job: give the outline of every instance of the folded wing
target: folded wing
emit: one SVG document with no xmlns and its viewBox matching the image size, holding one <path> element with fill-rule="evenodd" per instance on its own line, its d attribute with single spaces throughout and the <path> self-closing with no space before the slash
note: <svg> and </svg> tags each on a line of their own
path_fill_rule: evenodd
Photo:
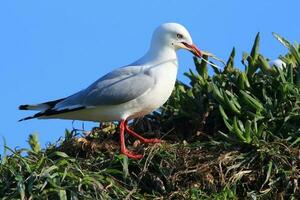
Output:
<svg viewBox="0 0 300 200">
<path fill-rule="evenodd" d="M 85 108 L 98 106 L 109 105 L 116 105 L 124 103 L 137 98 L 142 95 L 148 91 L 153 87 L 155 82 L 154 78 L 150 76 L 147 70 L 143 70 L 139 67 L 135 66 L 127 66 L 113 71 L 102 77 L 95 82 L 87 88 L 66 98 L 55 101 L 51 101 L 50 105 L 46 104 L 48 106 L 43 106 L 43 108 L 47 108 L 31 117 L 24 118 L 28 119 L 59 114 L 66 112 L 70 112 Z M 44 103 L 36 105 L 46 105 Z M 26 105 L 29 109 L 31 105 Z"/>
</svg>

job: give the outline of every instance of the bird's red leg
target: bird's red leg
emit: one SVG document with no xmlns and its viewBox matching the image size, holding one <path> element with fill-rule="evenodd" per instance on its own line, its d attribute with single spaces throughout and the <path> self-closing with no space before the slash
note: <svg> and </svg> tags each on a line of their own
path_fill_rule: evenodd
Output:
<svg viewBox="0 0 300 200">
<path fill-rule="evenodd" d="M 161 140 L 156 138 L 150 139 L 145 138 L 140 135 L 137 133 L 129 129 L 127 125 L 127 122 L 124 123 L 126 124 L 124 124 L 126 132 L 134 137 L 135 137 L 141 141 L 143 143 L 159 143 L 163 141 Z"/>
<path fill-rule="evenodd" d="M 125 143 L 124 133 L 127 126 L 126 124 L 127 124 L 125 120 L 122 120 L 120 123 L 120 137 L 121 153 L 123 154 L 130 158 L 137 159 L 139 159 L 143 157 L 143 155 L 137 154 L 135 154 L 131 152 L 126 148 Z"/>
</svg>

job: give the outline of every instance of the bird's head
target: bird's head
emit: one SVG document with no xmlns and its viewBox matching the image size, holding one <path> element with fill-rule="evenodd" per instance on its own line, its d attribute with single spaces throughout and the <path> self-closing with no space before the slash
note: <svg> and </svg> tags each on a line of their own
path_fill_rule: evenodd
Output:
<svg viewBox="0 0 300 200">
<path fill-rule="evenodd" d="M 192 39 L 189 33 L 186 28 L 181 25 L 177 23 L 165 23 L 161 25 L 154 31 L 152 38 L 152 44 L 160 44 L 165 45 L 174 49 L 175 50 L 182 49 L 186 49 L 193 53 L 196 57 L 201 57 L 202 55 L 201 51 L 193 44 Z"/>
</svg>

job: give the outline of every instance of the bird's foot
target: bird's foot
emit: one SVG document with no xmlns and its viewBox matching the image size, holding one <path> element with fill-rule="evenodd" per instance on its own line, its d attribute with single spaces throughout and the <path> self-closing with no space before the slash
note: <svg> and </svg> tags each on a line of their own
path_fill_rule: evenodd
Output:
<svg viewBox="0 0 300 200">
<path fill-rule="evenodd" d="M 125 128 L 128 133 L 129 134 L 138 139 L 140 142 L 145 143 L 160 143 L 163 141 L 161 140 L 156 138 L 150 139 L 145 138 L 140 135 L 132 130 L 130 129 L 126 126 Z"/>
<path fill-rule="evenodd" d="M 126 149 L 126 150 L 121 151 L 121 153 L 127 156 L 128 158 L 137 159 L 137 160 L 143 158 L 143 155 L 139 154 L 137 154 L 133 153 Z"/>
</svg>

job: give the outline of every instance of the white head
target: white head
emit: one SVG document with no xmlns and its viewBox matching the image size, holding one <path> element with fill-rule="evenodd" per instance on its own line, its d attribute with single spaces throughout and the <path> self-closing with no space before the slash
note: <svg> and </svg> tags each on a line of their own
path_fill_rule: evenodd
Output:
<svg viewBox="0 0 300 200">
<path fill-rule="evenodd" d="M 161 25 L 154 31 L 152 38 L 151 45 L 152 46 L 157 46 L 161 47 L 164 46 L 172 48 L 176 51 L 176 50 L 181 49 L 181 48 L 186 49 L 193 53 L 195 56 L 200 57 L 202 55 L 199 49 L 193 44 L 192 39 L 189 33 L 186 29 L 186 28 L 181 25 L 177 23 L 165 23 Z"/>
</svg>

